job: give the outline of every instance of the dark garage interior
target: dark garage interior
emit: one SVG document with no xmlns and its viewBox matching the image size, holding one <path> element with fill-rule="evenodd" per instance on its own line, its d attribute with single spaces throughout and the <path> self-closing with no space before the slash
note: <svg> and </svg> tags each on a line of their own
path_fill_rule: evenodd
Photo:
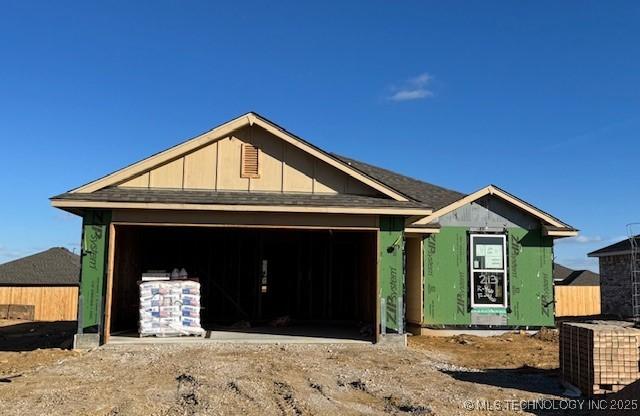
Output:
<svg viewBox="0 0 640 416">
<path fill-rule="evenodd" d="M 110 334 L 137 330 L 139 302 L 138 282 L 142 273 L 149 270 L 168 270 L 185 268 L 191 278 L 197 278 L 201 285 L 201 320 L 203 329 L 280 333 L 317 334 L 320 329 L 329 336 L 340 337 L 337 333 L 351 333 L 358 337 L 372 338 L 376 314 L 376 231 L 366 231 L 236 228 L 117 225 L 116 228 Z"/>
</svg>

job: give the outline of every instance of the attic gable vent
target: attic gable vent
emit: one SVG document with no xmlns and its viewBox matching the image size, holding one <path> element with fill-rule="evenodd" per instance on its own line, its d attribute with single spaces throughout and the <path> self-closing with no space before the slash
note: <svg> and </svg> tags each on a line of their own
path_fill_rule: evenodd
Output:
<svg viewBox="0 0 640 416">
<path fill-rule="evenodd" d="M 259 178 L 259 150 L 256 146 L 247 143 L 243 143 L 241 153 L 241 178 Z"/>
</svg>

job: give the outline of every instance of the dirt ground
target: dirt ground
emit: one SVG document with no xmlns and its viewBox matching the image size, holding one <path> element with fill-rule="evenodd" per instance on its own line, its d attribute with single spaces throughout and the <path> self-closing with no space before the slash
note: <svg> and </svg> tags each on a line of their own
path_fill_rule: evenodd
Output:
<svg viewBox="0 0 640 416">
<path fill-rule="evenodd" d="M 0 330 L 0 391 L 1 414 L 66 415 L 201 415 L 232 414 L 265 415 L 437 414 L 442 415 L 471 414 L 462 407 L 466 400 L 534 400 L 542 397 L 558 398 L 562 391 L 556 380 L 547 375 L 534 372 L 512 372 L 525 360 L 524 347 L 521 359 L 512 362 L 512 368 L 496 370 L 502 363 L 489 363 L 487 359 L 465 358 L 470 351 L 489 351 L 495 343 L 525 344 L 531 338 L 514 334 L 514 341 L 443 339 L 411 337 L 409 349 L 364 345 L 241 345 L 224 344 L 108 346 L 82 353 L 54 347 L 66 346 L 74 328 L 73 324 L 6 323 Z M 29 350 L 29 345 L 34 346 L 39 344 L 48 348 Z M 475 368 L 492 368 L 490 373 Z M 548 350 L 555 348 L 551 340 Z"/>
<path fill-rule="evenodd" d="M 21 377 L 0 386 L 0 398 L 5 414 L 18 414 L 28 408 L 30 414 L 69 415 L 133 415 L 240 414 L 256 415 L 283 414 L 439 414 L 444 415 L 469 414 L 461 408 L 466 399 L 506 400 L 515 398 L 527 400 L 551 396 L 550 392 L 535 392 L 518 390 L 518 380 L 509 381 L 508 374 L 496 385 L 484 384 L 481 377 L 473 379 L 474 370 L 460 368 L 434 359 L 427 352 L 419 350 L 401 350 L 365 345 L 242 345 L 214 344 L 185 346 L 175 345 L 136 346 L 101 348 L 79 355 L 71 354 L 54 362 L 24 371 Z"/>
<path fill-rule="evenodd" d="M 410 347 L 421 350 L 440 353 L 442 358 L 462 366 L 483 369 L 509 369 L 524 368 L 546 370 L 551 370 L 559 368 L 558 331 L 543 330 L 534 335 L 528 335 L 524 333 L 508 333 L 500 336 L 484 337 L 461 335 L 450 337 L 436 337 L 422 336 L 409 338 Z"/>
<path fill-rule="evenodd" d="M 338 415 L 375 414 L 448 415 L 493 414 L 491 411 L 465 410 L 465 401 L 561 399 L 563 391 L 556 377 L 557 336 L 552 332 L 534 336 L 512 334 L 489 338 L 463 336 L 443 338 L 409 337 L 409 348 L 402 349 L 362 344 L 311 345 L 183 344 L 106 346 L 89 351 L 78 352 L 56 347 L 67 346 L 74 329 L 73 323 L 51 324 L 20 322 L 0 329 L 0 415 L 212 415 L 235 414 L 258 415 Z M 509 351 L 507 358 L 496 351 Z M 522 413 L 503 410 L 500 414 Z M 558 414 L 539 411 L 532 414 Z M 38 345 L 47 348 L 32 349 Z"/>
</svg>

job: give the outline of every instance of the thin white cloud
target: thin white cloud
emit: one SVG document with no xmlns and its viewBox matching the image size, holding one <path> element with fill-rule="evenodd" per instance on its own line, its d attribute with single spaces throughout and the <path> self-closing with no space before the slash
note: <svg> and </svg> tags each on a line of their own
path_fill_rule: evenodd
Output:
<svg viewBox="0 0 640 416">
<path fill-rule="evenodd" d="M 603 240 L 601 236 L 593 236 L 579 235 L 577 236 L 558 240 L 559 243 L 570 244 L 586 244 L 598 242 L 602 242 Z"/>
<path fill-rule="evenodd" d="M 13 260 L 20 257 L 24 256 L 27 252 L 24 250 L 16 249 L 12 249 L 5 246 L 0 246 L 0 263 L 2 263 Z"/>
<path fill-rule="evenodd" d="M 429 97 L 433 96 L 433 93 L 425 89 L 419 88 L 421 89 L 407 90 L 401 90 L 397 92 L 390 96 L 390 100 L 395 101 L 407 101 L 420 99 Z"/>
<path fill-rule="evenodd" d="M 395 86 L 391 87 L 391 94 L 388 98 L 392 101 L 399 102 L 423 99 L 425 98 L 432 97 L 434 94 L 428 87 L 431 82 L 433 77 L 427 73 L 422 73 L 405 81 L 400 87 Z"/>
<path fill-rule="evenodd" d="M 590 258 L 585 256 L 585 257 L 563 257 L 555 259 L 555 263 L 560 264 L 566 267 L 570 268 L 574 270 L 590 270 L 597 273 L 599 272 L 598 267 L 598 261 L 594 258 Z"/>
<path fill-rule="evenodd" d="M 607 244 L 611 244 L 627 239 L 628 237 L 623 235 L 603 237 L 597 235 L 593 236 L 579 235 L 575 237 L 566 238 L 557 240 L 557 243 L 564 244 L 584 244 L 601 243 L 602 245 Z"/>
</svg>

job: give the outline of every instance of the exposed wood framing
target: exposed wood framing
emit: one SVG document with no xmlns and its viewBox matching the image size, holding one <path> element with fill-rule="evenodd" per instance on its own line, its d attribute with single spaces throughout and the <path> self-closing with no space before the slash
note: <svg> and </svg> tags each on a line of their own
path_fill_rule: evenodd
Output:
<svg viewBox="0 0 640 416">
<path fill-rule="evenodd" d="M 551 230 L 546 227 L 543 227 L 543 234 L 547 236 L 558 237 L 571 237 L 579 235 L 577 230 Z"/>
<path fill-rule="evenodd" d="M 115 224 L 111 222 L 109 233 L 108 253 L 107 272 L 106 292 L 105 301 L 104 332 L 104 343 L 108 342 L 110 334 L 111 320 L 112 296 L 113 284 L 114 264 L 115 252 L 116 230 Z"/>
<path fill-rule="evenodd" d="M 423 268 L 423 238 L 413 238 L 406 241 L 406 306 L 406 318 L 408 323 L 420 325 L 423 321 L 424 306 L 423 303 L 423 281 L 424 277 Z"/>
<path fill-rule="evenodd" d="M 380 232 L 379 227 L 376 231 L 376 239 L 375 243 L 376 251 L 375 250 L 376 258 L 376 277 L 375 300 L 374 298 L 375 306 L 375 342 L 377 343 L 381 341 L 381 301 L 380 303 L 381 295 L 380 268 Z"/>
<path fill-rule="evenodd" d="M 440 228 L 435 228 L 415 227 L 405 227 L 405 234 L 409 234 L 406 236 L 411 236 L 413 235 L 422 237 L 429 234 L 436 234 L 440 232 Z"/>
</svg>

